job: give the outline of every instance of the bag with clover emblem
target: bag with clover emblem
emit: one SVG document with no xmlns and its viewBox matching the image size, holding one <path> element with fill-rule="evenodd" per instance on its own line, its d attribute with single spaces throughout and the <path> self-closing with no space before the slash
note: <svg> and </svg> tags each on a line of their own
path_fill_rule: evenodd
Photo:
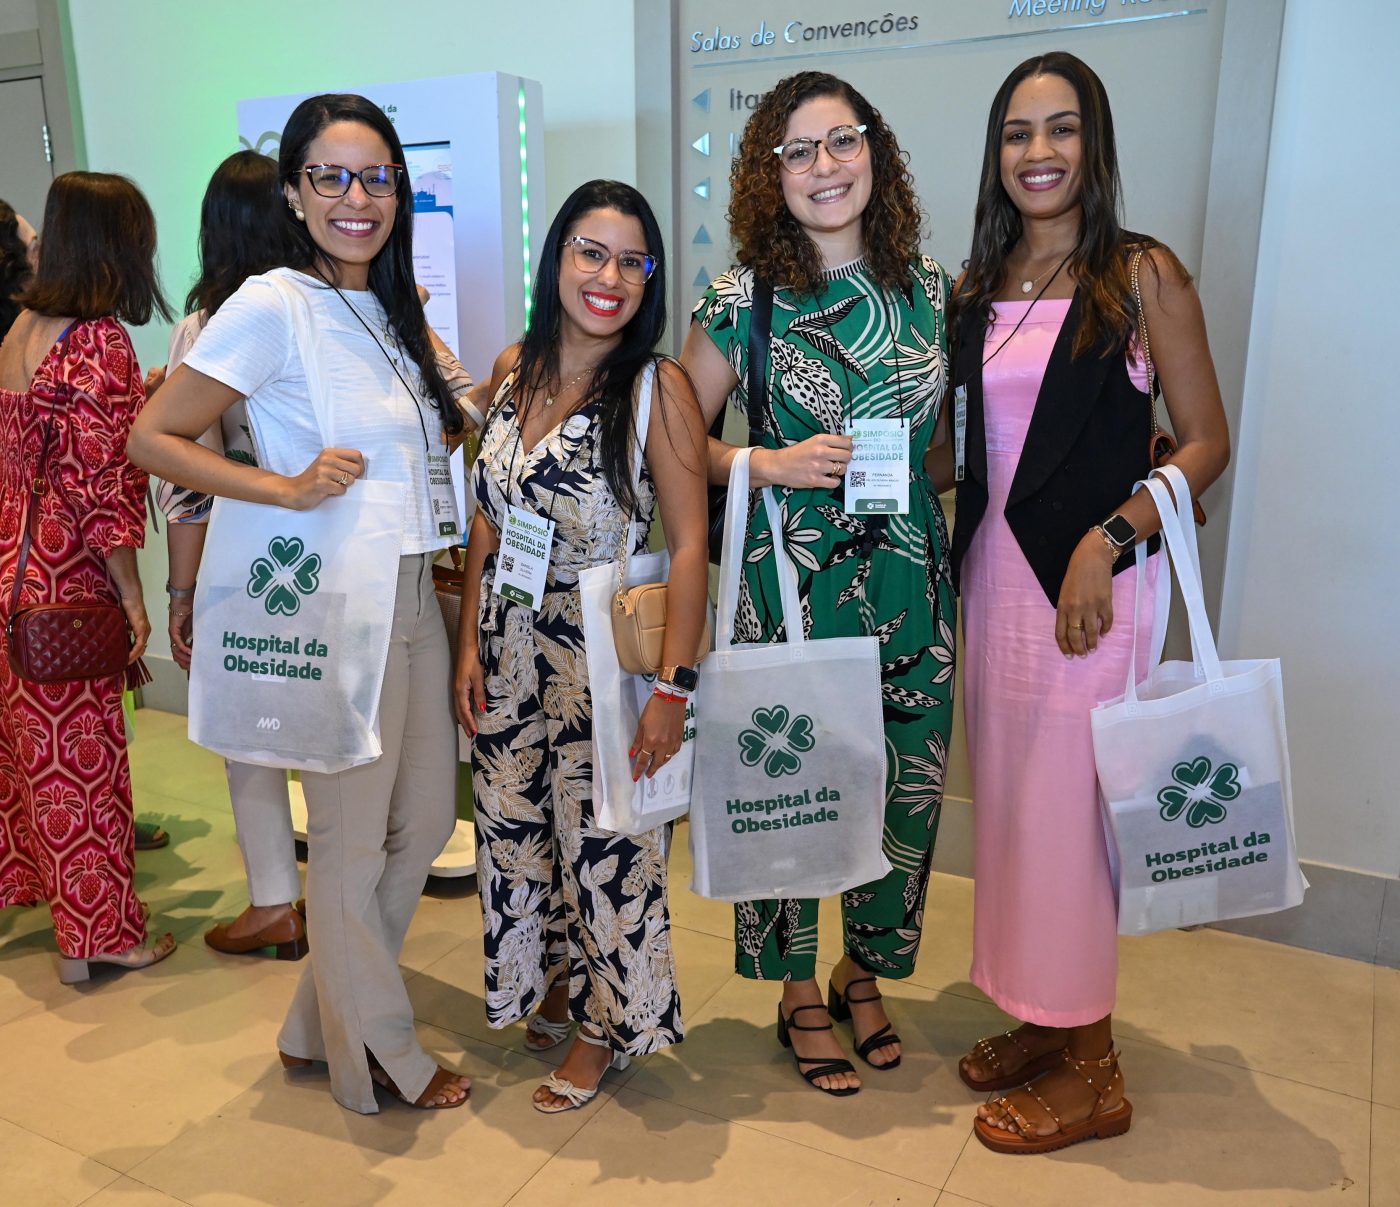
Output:
<svg viewBox="0 0 1400 1207">
<path fill-rule="evenodd" d="M 1099 705 L 1091 713 L 1094 750 L 1118 895 L 1120 934 L 1135 934 L 1273 912 L 1300 904 L 1306 887 L 1296 854 L 1280 660 L 1220 660 L 1205 611 L 1188 486 L 1180 471 L 1169 464 L 1139 486 L 1150 491 L 1162 519 L 1164 539 L 1185 600 L 1194 661 L 1159 663 L 1142 682 L 1134 682 L 1135 649 L 1123 697 Z M 1146 558 L 1142 542 L 1136 546 L 1140 580 Z M 1161 655 L 1160 632 L 1152 662 Z"/>
<path fill-rule="evenodd" d="M 732 901 L 828 896 L 880 878 L 891 870 L 883 848 L 886 765 L 877 637 L 806 638 L 796 574 L 783 546 L 781 512 L 770 488 L 763 491 L 788 639 L 772 643 L 735 645 L 734 636 L 749 498 L 748 449 L 741 449 L 732 463 L 720 577 L 716 650 L 704 663 L 697 703 L 697 747 L 690 830 L 694 867 L 693 891 L 704 897 Z"/>
<path fill-rule="evenodd" d="M 361 479 L 343 496 L 326 498 L 311 510 L 299 511 L 223 498 L 214 500 L 205 546 L 218 554 L 204 558 L 197 588 L 189 698 L 189 737 L 196 743 L 239 762 L 317 772 L 335 772 L 376 760 L 382 752 L 378 731 L 378 712 L 393 616 L 405 510 L 405 488 L 398 482 Z M 323 444 L 334 448 L 334 421 L 304 300 L 292 290 L 283 290 Z"/>
</svg>

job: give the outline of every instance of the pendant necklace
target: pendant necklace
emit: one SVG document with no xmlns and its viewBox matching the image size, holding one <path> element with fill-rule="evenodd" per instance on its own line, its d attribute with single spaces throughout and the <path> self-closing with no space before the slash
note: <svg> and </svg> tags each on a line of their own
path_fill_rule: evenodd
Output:
<svg viewBox="0 0 1400 1207">
<path fill-rule="evenodd" d="M 547 410 L 554 405 L 558 398 L 565 394 L 585 376 L 594 370 L 595 366 L 588 366 L 567 384 L 555 393 L 547 396 L 544 402 L 544 406 Z"/>
<path fill-rule="evenodd" d="M 1036 283 L 1037 283 L 1057 266 L 1051 266 L 1033 279 L 1022 279 L 1020 286 L 1022 294 L 1029 294 Z"/>
</svg>

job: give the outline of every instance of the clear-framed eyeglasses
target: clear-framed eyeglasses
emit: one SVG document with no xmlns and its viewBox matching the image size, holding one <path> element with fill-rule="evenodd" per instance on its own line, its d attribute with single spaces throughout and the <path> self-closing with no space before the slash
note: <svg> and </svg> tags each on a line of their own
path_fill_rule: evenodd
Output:
<svg viewBox="0 0 1400 1207">
<path fill-rule="evenodd" d="M 345 196 L 354 180 L 358 178 L 365 193 L 373 197 L 383 198 L 395 195 L 405 166 L 397 164 L 377 164 L 355 171 L 341 165 L 323 163 L 306 165 L 300 172 L 319 196 L 337 198 Z"/>
<path fill-rule="evenodd" d="M 829 130 L 825 138 L 819 139 L 796 138 L 773 148 L 773 152 L 779 157 L 782 167 L 793 174 L 802 174 L 811 170 L 818 157 L 818 148 L 824 146 L 830 157 L 839 162 L 848 162 L 857 158 L 861 153 L 865 140 L 866 124 L 837 126 Z"/>
<path fill-rule="evenodd" d="M 658 263 L 657 258 L 643 251 L 625 249 L 614 253 L 606 245 L 580 235 L 573 235 L 565 241 L 570 250 L 574 266 L 579 272 L 590 275 L 600 272 L 611 259 L 616 259 L 619 276 L 625 281 L 634 285 L 645 285 L 654 273 Z"/>
</svg>

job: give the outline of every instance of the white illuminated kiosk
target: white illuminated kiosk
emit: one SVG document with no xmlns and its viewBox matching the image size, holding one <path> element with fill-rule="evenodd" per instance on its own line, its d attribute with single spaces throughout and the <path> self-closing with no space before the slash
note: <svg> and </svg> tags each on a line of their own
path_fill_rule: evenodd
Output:
<svg viewBox="0 0 1400 1207">
<path fill-rule="evenodd" d="M 383 109 L 400 134 L 414 198 L 414 276 L 429 291 L 428 321 L 477 381 L 487 380 L 495 356 L 525 329 L 530 291 L 539 258 L 531 239 L 532 218 L 545 230 L 542 95 L 538 81 L 492 72 L 335 89 L 365 96 Z M 241 146 L 276 157 L 282 129 L 295 106 L 314 92 L 240 101 L 238 125 Z M 475 838 L 472 823 L 459 820 L 455 833 L 430 870 L 434 876 L 461 877 L 475 873 Z M 299 782 L 291 782 L 294 836 L 301 842 L 306 838 L 306 808 Z M 471 510 L 460 451 L 452 461 L 465 526 L 470 527 Z M 459 757 L 466 762 L 470 751 L 468 740 L 460 734 Z"/>
</svg>

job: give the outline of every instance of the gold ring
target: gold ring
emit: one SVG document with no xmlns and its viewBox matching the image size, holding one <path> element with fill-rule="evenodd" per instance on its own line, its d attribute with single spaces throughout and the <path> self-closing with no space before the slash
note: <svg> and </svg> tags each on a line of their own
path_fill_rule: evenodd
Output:
<svg viewBox="0 0 1400 1207">
<path fill-rule="evenodd" d="M 350 476 L 346 472 L 342 471 L 338 480 L 343 487 L 348 486 L 350 480 Z"/>
<path fill-rule="evenodd" d="M 1084 623 L 1080 622 L 1075 625 L 1074 628 L 1080 631 L 1085 631 L 1086 627 Z"/>
<path fill-rule="evenodd" d="M 840 477 L 843 469 L 842 463 L 835 461 L 832 462 L 833 468 L 831 476 Z"/>
<path fill-rule="evenodd" d="M 655 758 L 653 752 L 644 749 L 640 749 L 639 753 L 644 754 L 648 756 L 648 758 Z"/>
</svg>

